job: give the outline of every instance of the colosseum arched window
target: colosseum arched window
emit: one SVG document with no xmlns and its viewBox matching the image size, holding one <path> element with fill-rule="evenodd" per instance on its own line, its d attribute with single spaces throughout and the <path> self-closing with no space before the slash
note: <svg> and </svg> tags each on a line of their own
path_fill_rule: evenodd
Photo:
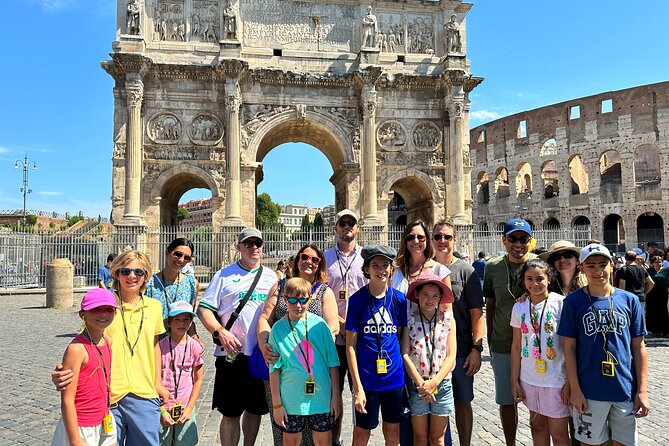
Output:
<svg viewBox="0 0 669 446">
<path fill-rule="evenodd" d="M 549 218 L 544 222 L 543 227 L 543 228 L 548 230 L 553 229 L 559 229 L 560 227 L 560 223 L 558 219 L 554 218 Z"/>
<path fill-rule="evenodd" d="M 613 252 L 620 252 L 625 250 L 625 231 L 624 222 L 621 216 L 617 214 L 608 214 L 603 221 L 603 233 L 604 245 Z"/>
<path fill-rule="evenodd" d="M 554 161 L 549 161 L 543 164 L 542 169 L 541 175 L 543 180 L 544 186 L 544 198 L 548 199 L 559 196 L 558 170 L 557 165 Z"/>
<path fill-rule="evenodd" d="M 664 248 L 664 233 L 663 226 L 664 228 L 663 218 L 658 214 L 654 212 L 646 212 L 646 213 L 639 215 L 637 219 L 637 239 L 639 243 L 645 244 L 649 242 L 653 242 L 657 243 L 659 247 Z"/>
<path fill-rule="evenodd" d="M 540 156 L 553 156 L 557 154 L 557 144 L 555 139 L 554 138 L 550 138 L 545 141 L 542 146 L 540 150 Z"/>
<path fill-rule="evenodd" d="M 477 184 L 476 188 L 477 198 L 477 202 L 480 204 L 488 204 L 490 195 L 489 180 L 487 172 L 480 172 L 477 177 Z"/>
<path fill-rule="evenodd" d="M 527 195 L 531 195 L 532 189 L 532 176 L 531 167 L 529 163 L 522 163 L 518 169 L 518 173 L 516 177 L 516 192 L 519 197 L 522 194 Z"/>
<path fill-rule="evenodd" d="M 634 155 L 634 169 L 636 186 L 642 186 L 660 183 L 660 161 L 658 149 L 651 145 L 643 145 L 636 148 Z"/>
<path fill-rule="evenodd" d="M 582 155 L 574 155 L 569 162 L 569 171 L 571 179 L 571 194 L 573 195 L 584 194 L 588 192 L 588 187 L 589 185 L 587 168 L 581 156 Z"/>
<path fill-rule="evenodd" d="M 497 198 L 505 198 L 510 196 L 509 185 L 509 178 L 508 171 L 505 167 L 501 167 L 496 171 L 495 186 L 495 192 Z"/>
<path fill-rule="evenodd" d="M 590 219 L 585 216 L 577 216 L 573 221 L 573 226 L 576 227 L 590 226 L 591 224 Z"/>
</svg>

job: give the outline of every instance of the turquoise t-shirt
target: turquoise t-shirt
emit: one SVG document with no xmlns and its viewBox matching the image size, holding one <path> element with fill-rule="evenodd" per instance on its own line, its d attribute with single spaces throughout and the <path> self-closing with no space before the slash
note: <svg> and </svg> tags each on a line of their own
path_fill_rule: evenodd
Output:
<svg viewBox="0 0 669 446">
<path fill-rule="evenodd" d="M 286 317 L 282 318 L 274 324 L 270 333 L 269 342 L 273 351 L 279 353 L 280 357 L 274 365 L 270 365 L 270 373 L 278 370 L 280 374 L 280 387 L 281 401 L 288 415 L 310 415 L 326 413 L 330 412 L 331 404 L 332 385 L 329 371 L 331 367 L 339 366 L 338 356 L 331 331 L 323 319 L 316 315 L 308 313 L 306 321 L 290 322 L 292 330 Z M 305 394 L 305 382 L 310 378 L 306 368 L 311 369 L 316 389 L 315 394 L 310 396 Z M 306 337 L 306 329 L 308 325 L 308 343 Z M 308 367 L 305 361 L 305 355 L 308 360 Z"/>
</svg>

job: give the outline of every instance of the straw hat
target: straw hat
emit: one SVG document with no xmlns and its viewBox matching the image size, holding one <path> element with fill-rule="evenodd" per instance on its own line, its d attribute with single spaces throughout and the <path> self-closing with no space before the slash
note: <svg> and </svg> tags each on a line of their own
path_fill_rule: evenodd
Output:
<svg viewBox="0 0 669 446">
<path fill-rule="evenodd" d="M 577 247 L 572 243 L 563 239 L 552 244 L 546 252 L 539 255 L 538 257 L 542 260 L 547 262 L 551 255 L 557 252 L 566 251 L 572 251 L 578 256 L 580 253 L 581 249 Z"/>
</svg>

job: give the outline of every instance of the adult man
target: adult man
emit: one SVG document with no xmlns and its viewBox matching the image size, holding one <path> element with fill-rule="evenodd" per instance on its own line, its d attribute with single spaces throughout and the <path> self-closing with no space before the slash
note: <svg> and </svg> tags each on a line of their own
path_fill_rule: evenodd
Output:
<svg viewBox="0 0 669 446">
<path fill-rule="evenodd" d="M 510 314 L 516 298 L 523 294 L 523 285 L 520 273 L 523 265 L 528 260 L 537 256 L 530 254 L 532 238 L 532 230 L 527 221 L 519 218 L 507 221 L 501 241 L 507 253 L 490 260 L 486 265 L 484 277 L 483 294 L 486 300 L 486 311 L 487 339 L 490 346 L 495 383 L 496 402 L 500 407 L 500 416 L 506 442 L 510 446 L 515 444 L 517 424 L 517 410 L 516 403 L 511 392 L 510 381 L 510 353 L 512 341 L 512 330 L 510 326 Z"/>
<path fill-rule="evenodd" d="M 339 334 L 335 340 L 340 363 L 339 372 L 339 378 L 340 394 L 344 391 L 344 379 L 348 370 L 345 341 L 345 327 L 348 299 L 351 295 L 367 284 L 368 280 L 364 278 L 362 270 L 363 260 L 361 255 L 362 249 L 356 242 L 356 237 L 359 231 L 357 215 L 349 209 L 344 209 L 337 214 L 334 230 L 337 236 L 337 242 L 335 246 L 325 251 L 324 255 L 328 271 L 329 285 L 332 289 L 337 299 L 340 325 Z M 333 444 L 338 444 L 341 432 L 342 416 L 336 420 L 332 438 Z M 349 386 L 351 378 L 349 373 Z"/>
<path fill-rule="evenodd" d="M 221 446 L 232 446 L 238 444 L 240 436 L 240 417 L 244 414 L 241 425 L 244 435 L 244 446 L 254 445 L 262 416 L 268 412 L 263 383 L 250 376 L 248 361 L 252 351 L 257 342 L 257 321 L 266 298 L 277 291 L 277 276 L 271 268 L 260 268 L 260 260 L 262 256 L 263 240 L 261 232 L 254 228 L 246 228 L 239 233 L 237 249 L 242 257 L 237 262 L 222 269 L 214 275 L 198 307 L 198 314 L 204 326 L 213 336 L 218 345 L 215 352 L 216 360 L 216 371 L 212 409 L 218 409 L 223 416 L 220 425 Z M 242 310 L 236 310 L 251 287 L 257 274 L 262 274 Z M 238 314 L 229 329 L 225 328 L 233 314 Z"/>
<path fill-rule="evenodd" d="M 378 31 L 378 24 L 376 16 L 372 13 L 372 6 L 370 5 L 367 9 L 367 14 L 362 20 L 362 27 L 363 31 L 362 46 L 365 47 L 373 48 L 377 46 L 376 38 Z"/>
<path fill-rule="evenodd" d="M 478 253 L 478 257 L 476 261 L 474 261 L 472 265 L 474 269 L 479 277 L 481 281 L 481 283 L 483 282 L 485 265 L 487 264 L 486 259 L 485 261 L 486 256 L 485 252 L 481 251 Z"/>
<path fill-rule="evenodd" d="M 627 251 L 625 254 L 626 265 L 620 269 L 618 287 L 621 289 L 631 292 L 637 296 L 645 309 L 645 296 L 654 287 L 654 282 L 645 268 L 637 263 L 636 260 L 638 256 L 634 251 Z"/>
<path fill-rule="evenodd" d="M 471 444 L 471 439 L 473 423 L 473 415 L 471 403 L 474 397 L 474 375 L 480 370 L 483 347 L 484 321 L 482 308 L 483 304 L 481 282 L 473 267 L 463 260 L 454 257 L 453 252 L 457 240 L 455 228 L 451 221 L 439 221 L 433 228 L 433 245 L 435 249 L 435 260 L 447 266 L 451 271 L 450 277 L 452 290 L 455 300 L 453 310 L 456 323 L 457 352 L 455 368 L 452 373 L 452 383 L 455 406 L 455 415 L 460 445 L 467 446 Z"/>
<path fill-rule="evenodd" d="M 113 292 L 113 287 L 114 281 L 111 275 L 110 268 L 112 262 L 117 255 L 112 253 L 107 256 L 106 264 L 101 267 L 100 268 L 97 276 L 99 288 L 107 289 Z"/>
</svg>

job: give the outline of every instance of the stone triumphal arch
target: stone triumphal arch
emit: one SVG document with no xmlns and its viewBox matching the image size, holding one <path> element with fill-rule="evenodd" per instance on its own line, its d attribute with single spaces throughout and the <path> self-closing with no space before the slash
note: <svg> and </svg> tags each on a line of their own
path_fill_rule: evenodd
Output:
<svg viewBox="0 0 669 446">
<path fill-rule="evenodd" d="M 458 1 L 377 1 L 373 2 L 302 0 L 119 0 L 117 4 L 117 33 L 110 59 L 101 65 L 114 79 L 113 221 L 120 226 L 158 227 L 175 223 L 178 199 L 190 188 L 208 188 L 212 194 L 212 222 L 215 227 L 254 224 L 256 186 L 262 179 L 262 161 L 269 151 L 283 142 L 305 142 L 319 149 L 331 162 L 336 209 L 347 207 L 358 211 L 365 225 L 379 226 L 387 223 L 387 208 L 396 190 L 405 199 L 409 218 L 420 217 L 431 221 L 448 216 L 463 225 L 471 222 L 471 168 L 469 158 L 469 92 L 483 80 L 472 76 L 466 54 L 466 16 L 472 5 Z"/>
</svg>

